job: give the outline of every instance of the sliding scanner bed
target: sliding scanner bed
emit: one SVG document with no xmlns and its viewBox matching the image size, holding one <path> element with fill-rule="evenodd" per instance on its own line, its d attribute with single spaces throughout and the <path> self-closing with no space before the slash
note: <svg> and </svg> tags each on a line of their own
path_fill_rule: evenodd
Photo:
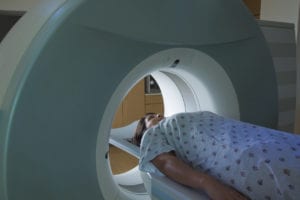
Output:
<svg viewBox="0 0 300 200">
<path fill-rule="evenodd" d="M 177 183 L 164 176 L 160 176 L 149 173 L 142 172 L 138 170 L 138 165 L 136 167 L 127 172 L 120 174 L 114 176 L 116 182 L 125 190 L 132 192 L 141 194 L 146 193 L 150 194 L 151 199 L 162 199 L 183 200 L 181 199 L 190 200 L 202 199 L 205 200 L 209 198 L 201 191 L 197 191 Z M 135 121 L 130 124 L 126 126 L 119 128 L 112 129 L 110 135 L 109 143 L 121 149 L 139 159 L 140 155 L 139 147 L 131 143 L 131 139 L 137 125 L 138 121 Z"/>
<path fill-rule="evenodd" d="M 0 200 L 7 200 L 51 200 L 55 199 L 70 200 L 81 200 L 148 199 L 149 195 L 125 191 L 113 178 L 108 160 L 109 138 L 113 119 L 119 105 L 130 89 L 146 75 L 151 74 L 157 80 L 162 92 L 166 117 L 177 112 L 208 110 L 218 114 L 269 127 L 276 128 L 278 119 L 277 88 L 275 73 L 270 53 L 260 29 L 252 15 L 240 0 L 163 0 L 140 1 L 136 0 L 53 0 L 42 2 L 23 16 L 3 40 L 0 47 L 0 107 Z"/>
</svg>

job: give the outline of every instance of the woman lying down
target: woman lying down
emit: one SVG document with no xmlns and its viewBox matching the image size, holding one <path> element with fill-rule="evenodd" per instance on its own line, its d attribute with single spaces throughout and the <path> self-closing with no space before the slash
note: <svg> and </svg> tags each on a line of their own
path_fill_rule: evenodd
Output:
<svg viewBox="0 0 300 200">
<path fill-rule="evenodd" d="M 210 112 L 181 113 L 165 118 L 159 114 L 149 113 L 139 121 L 133 142 L 140 146 L 141 156 L 139 166 L 141 171 L 159 174 L 163 174 L 176 181 L 187 186 L 204 191 L 212 200 L 230 200 L 241 199 L 264 200 L 291 199 L 295 200 L 300 198 L 300 136 L 261 127 L 227 118 L 222 117 Z"/>
</svg>

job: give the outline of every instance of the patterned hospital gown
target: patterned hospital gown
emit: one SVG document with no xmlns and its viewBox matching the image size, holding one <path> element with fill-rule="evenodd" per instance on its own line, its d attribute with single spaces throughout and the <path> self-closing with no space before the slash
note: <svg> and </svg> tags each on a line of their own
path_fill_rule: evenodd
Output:
<svg viewBox="0 0 300 200">
<path fill-rule="evenodd" d="M 139 166 L 142 171 L 159 174 L 163 175 L 159 171 L 150 161 L 163 152 L 175 151 L 177 157 L 194 168 L 205 172 L 234 187 L 249 197 L 253 200 L 295 199 L 300 199 L 300 136 L 288 133 L 278 131 L 222 117 L 210 112 L 181 113 L 174 115 L 163 120 L 157 125 L 146 131 L 143 137 L 140 150 L 141 156 Z"/>
</svg>

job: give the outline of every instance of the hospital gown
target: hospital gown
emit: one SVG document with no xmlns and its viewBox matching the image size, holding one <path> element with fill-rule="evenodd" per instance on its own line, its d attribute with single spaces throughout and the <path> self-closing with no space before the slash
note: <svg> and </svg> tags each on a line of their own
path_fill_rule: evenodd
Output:
<svg viewBox="0 0 300 200">
<path fill-rule="evenodd" d="M 181 113 L 174 115 L 163 120 L 157 125 L 147 130 L 142 139 L 140 151 L 141 155 L 139 166 L 141 171 L 153 173 L 162 175 L 156 167 L 150 161 L 161 153 L 166 152 L 175 151 L 177 157 L 192 167 L 207 173 L 215 177 L 223 182 L 232 186 L 254 200 L 295 199 L 300 199 L 300 136 L 288 133 L 278 131 L 222 117 L 210 112 Z"/>
</svg>

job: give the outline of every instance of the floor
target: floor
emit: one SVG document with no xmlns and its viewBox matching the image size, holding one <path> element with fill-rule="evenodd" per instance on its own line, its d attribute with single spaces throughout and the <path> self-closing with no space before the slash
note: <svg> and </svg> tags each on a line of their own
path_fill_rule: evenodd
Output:
<svg viewBox="0 0 300 200">
<path fill-rule="evenodd" d="M 138 165 L 138 159 L 122 150 L 114 146 L 110 145 L 109 151 L 109 155 L 111 168 L 113 174 L 117 174 L 125 172 L 129 170 Z"/>
</svg>

